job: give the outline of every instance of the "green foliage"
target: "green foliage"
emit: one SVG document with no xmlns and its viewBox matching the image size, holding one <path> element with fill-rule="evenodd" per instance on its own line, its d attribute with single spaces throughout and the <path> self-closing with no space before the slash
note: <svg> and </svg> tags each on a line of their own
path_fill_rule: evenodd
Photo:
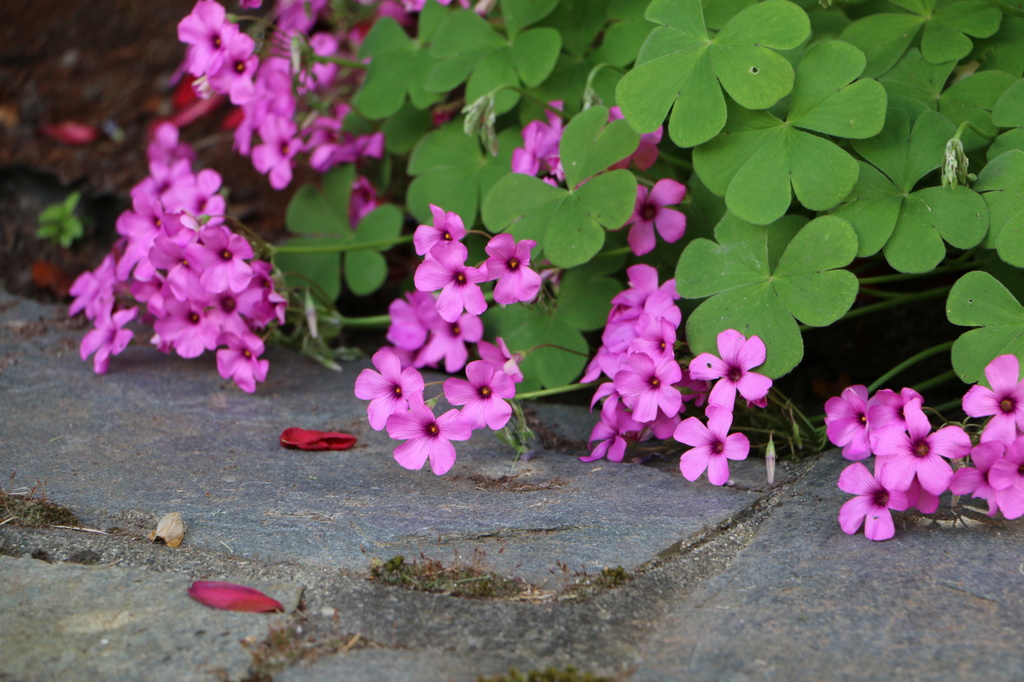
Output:
<svg viewBox="0 0 1024 682">
<path fill-rule="evenodd" d="M 714 351 L 717 333 L 730 327 L 765 340 L 769 359 L 758 371 L 779 378 L 803 358 L 802 328 L 832 325 L 850 312 L 867 272 L 899 284 L 887 305 L 926 286 L 917 277 L 953 271 L 964 275 L 949 294 L 948 319 L 971 328 L 953 347 L 952 362 L 959 377 L 972 381 L 995 354 L 1018 350 L 1019 304 L 986 269 L 1014 282 L 1024 262 L 1024 21 L 1011 6 L 982 0 L 871 0 L 835 2 L 812 0 L 502 0 L 486 15 L 429 1 L 409 32 L 390 19 L 377 20 L 358 53 L 370 62 L 352 103 L 366 132 L 385 131 L 387 157 L 376 167 L 380 193 L 394 202 L 367 216 L 355 231 L 348 223 L 348 197 L 355 175 L 353 167 L 332 170 L 318 187 L 300 187 L 288 209 L 287 225 L 294 238 L 281 247 L 276 262 L 293 284 L 310 286 L 327 298 L 376 291 L 385 277 L 380 249 L 403 239 L 401 209 L 421 223 L 431 221 L 430 203 L 461 215 L 467 227 L 537 241 L 532 263 L 554 269 L 535 304 L 490 307 L 485 317 L 487 339 L 500 334 L 514 351 L 525 353 L 521 391 L 555 388 L 578 378 L 601 328 L 628 266 L 642 261 L 660 267 L 663 281 L 674 267 L 677 290 L 689 303 L 685 342 L 693 352 Z M 687 232 L 681 240 L 640 259 L 620 252 L 639 183 L 648 188 L 666 176 L 687 183 Z M 514 149 L 524 146 L 523 127 L 549 115 L 552 100 L 562 101 L 557 182 L 510 172 Z M 663 129 L 658 163 L 648 169 L 614 167 L 636 150 L 641 135 Z M 624 119 L 610 122 L 610 107 L 619 106 Z"/>
<path fill-rule="evenodd" d="M 619 83 L 616 97 L 626 119 L 640 132 L 650 132 L 660 126 L 671 108 L 668 130 L 672 140 L 680 147 L 690 147 L 712 139 L 726 123 L 726 99 L 722 89 L 739 105 L 748 109 L 765 109 L 775 104 L 793 89 L 794 74 L 791 64 L 774 50 L 794 49 L 807 38 L 810 28 L 806 14 L 797 5 L 781 0 L 752 5 L 739 12 L 712 38 L 706 28 L 700 0 L 653 0 L 646 11 L 645 18 L 660 25 L 651 32 L 637 56 L 636 65 Z"/>
<path fill-rule="evenodd" d="M 49 240 L 65 249 L 70 247 L 76 239 L 81 238 L 84 234 L 84 227 L 81 219 L 76 216 L 75 213 L 82 194 L 76 191 L 69 194 L 63 202 L 50 205 L 41 212 L 38 218 L 39 228 L 36 234 L 37 238 Z"/>
<path fill-rule="evenodd" d="M 767 360 L 758 371 L 774 378 L 788 372 L 801 360 L 803 346 L 797 322 L 813 326 L 824 326 L 834 322 L 852 306 L 858 287 L 856 277 L 842 268 L 850 264 L 856 253 L 856 235 L 847 221 L 833 216 L 825 216 L 800 226 L 801 219 L 789 217 L 767 228 L 746 222 L 728 214 L 715 228 L 715 240 L 697 239 L 690 243 L 679 259 L 676 274 L 680 294 L 686 298 L 708 298 L 690 316 L 686 325 L 686 336 L 694 353 L 717 352 L 716 339 L 721 331 L 732 327 L 745 335 L 758 334 L 767 347 Z M 772 244 L 773 234 L 785 235 L 780 242 Z"/>
</svg>

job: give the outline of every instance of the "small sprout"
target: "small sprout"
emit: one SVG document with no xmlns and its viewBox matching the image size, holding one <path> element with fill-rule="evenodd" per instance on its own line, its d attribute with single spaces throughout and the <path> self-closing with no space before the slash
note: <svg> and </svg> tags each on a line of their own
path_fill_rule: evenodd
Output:
<svg viewBox="0 0 1024 682">
<path fill-rule="evenodd" d="M 50 205 L 41 212 L 38 219 L 40 226 L 36 236 L 41 239 L 47 239 L 65 249 L 70 247 L 75 240 L 81 238 L 84 234 L 83 222 L 75 214 L 81 196 L 81 192 L 73 192 L 61 203 Z"/>
<path fill-rule="evenodd" d="M 773 485 L 775 479 L 776 457 L 776 448 L 773 440 L 773 436 L 770 435 L 768 444 L 766 448 L 765 461 L 767 477 L 767 482 L 769 486 Z"/>
<path fill-rule="evenodd" d="M 965 186 L 976 179 L 975 175 L 968 172 L 969 160 L 964 151 L 963 145 L 958 135 L 947 142 L 945 149 L 941 180 L 942 186 L 955 189 L 958 184 Z"/>
<path fill-rule="evenodd" d="M 158 540 L 162 541 L 169 547 L 174 548 L 180 545 L 183 540 L 186 527 L 179 512 L 172 512 L 163 516 L 158 523 L 157 528 L 147 536 L 150 541 L 155 542 Z"/>
<path fill-rule="evenodd" d="M 462 109 L 465 115 L 464 126 L 464 132 L 468 135 L 478 135 L 483 146 L 493 157 L 498 155 L 498 143 L 495 128 L 496 113 L 495 108 L 495 99 L 493 93 L 487 93 Z"/>
</svg>

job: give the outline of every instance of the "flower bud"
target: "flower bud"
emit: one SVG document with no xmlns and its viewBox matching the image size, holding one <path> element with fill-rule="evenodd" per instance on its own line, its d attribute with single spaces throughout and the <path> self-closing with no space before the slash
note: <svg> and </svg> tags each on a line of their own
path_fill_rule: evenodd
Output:
<svg viewBox="0 0 1024 682">
<path fill-rule="evenodd" d="M 773 439 L 773 436 L 770 435 L 765 454 L 765 461 L 767 477 L 767 482 L 769 486 L 773 485 L 775 477 L 776 455 L 776 450 Z"/>
</svg>

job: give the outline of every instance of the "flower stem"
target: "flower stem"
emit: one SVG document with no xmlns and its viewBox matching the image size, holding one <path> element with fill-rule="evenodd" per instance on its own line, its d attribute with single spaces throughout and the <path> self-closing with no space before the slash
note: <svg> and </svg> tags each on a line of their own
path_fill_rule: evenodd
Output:
<svg viewBox="0 0 1024 682">
<path fill-rule="evenodd" d="M 412 235 L 404 235 L 397 238 L 372 242 L 349 242 L 342 244 L 319 245 L 299 244 L 269 245 L 272 253 L 308 254 L 339 253 L 364 250 L 379 249 L 413 241 Z"/>
<path fill-rule="evenodd" d="M 900 363 L 885 373 L 873 382 L 867 389 L 870 394 L 886 383 L 889 379 L 922 360 L 942 352 L 952 347 L 953 342 L 949 341 L 926 349 L 914 355 Z"/>
<path fill-rule="evenodd" d="M 597 387 L 600 382 L 590 382 L 588 383 L 577 383 L 522 393 L 515 396 L 517 400 L 526 400 L 555 395 Z"/>
<path fill-rule="evenodd" d="M 948 371 L 917 384 L 913 388 L 920 393 L 922 393 L 933 386 L 942 384 L 949 380 L 958 377 L 953 369 Z M 960 400 L 954 401 L 954 405 L 960 404 Z M 948 343 L 951 347 L 952 342 Z"/>
<path fill-rule="evenodd" d="M 368 65 L 361 62 L 343 58 L 316 54 L 311 54 L 309 57 L 311 61 L 323 63 L 332 63 L 352 68 L 362 69 L 366 69 Z"/>
<path fill-rule="evenodd" d="M 873 304 L 866 305 L 848 312 L 840 318 L 840 321 L 845 321 L 873 313 L 878 311 L 907 303 L 939 297 L 947 294 L 952 287 L 950 285 L 946 285 L 927 290 L 906 295 L 900 298 L 895 298 Z"/>
<path fill-rule="evenodd" d="M 870 277 L 859 278 L 859 282 L 860 286 L 906 281 L 920 278 L 923 274 L 905 273 L 892 273 L 892 274 Z M 974 268 L 978 265 L 975 261 L 959 263 L 945 265 L 934 269 L 925 274 L 929 276 L 938 275 L 957 272 Z"/>
</svg>

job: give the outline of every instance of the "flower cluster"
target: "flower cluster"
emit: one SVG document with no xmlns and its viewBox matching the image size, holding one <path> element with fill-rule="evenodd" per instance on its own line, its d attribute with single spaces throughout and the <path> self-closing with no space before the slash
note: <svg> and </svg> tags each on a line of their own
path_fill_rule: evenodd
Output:
<svg viewBox="0 0 1024 682">
<path fill-rule="evenodd" d="M 853 535 L 863 523 L 866 537 L 876 541 L 892 538 L 895 532 L 891 512 L 915 508 L 927 514 L 936 512 L 941 494 L 949 491 L 956 495 L 968 494 L 987 501 L 989 516 L 1000 512 L 1008 520 L 1024 515 L 1024 382 L 1019 380 L 1019 362 L 1012 354 L 996 357 L 984 370 L 990 387 L 974 384 L 963 397 L 963 408 L 968 417 L 989 417 L 976 442 L 961 425 L 947 424 L 934 430 L 923 409 L 924 397 L 907 387 L 898 394 L 886 388 L 869 397 L 865 386 L 849 386 L 841 395 L 826 402 L 827 435 L 848 460 L 863 460 L 873 456 L 873 471 L 859 461 L 847 467 L 840 478 L 839 488 L 856 496 L 844 504 L 838 517 L 843 531 Z"/>
<path fill-rule="evenodd" d="M 152 324 L 156 332 L 151 341 L 160 350 L 191 359 L 216 348 L 218 370 L 222 377 L 233 379 L 243 391 L 254 392 L 256 382 L 265 380 L 269 363 L 260 357 L 264 351 L 263 340 L 253 332 L 275 321 L 284 322 L 285 299 L 275 291 L 269 263 L 255 259 L 250 243 L 224 225 L 225 204 L 219 174 L 208 169 L 192 172 L 193 149 L 179 142 L 177 129 L 166 123 L 157 128 L 148 150 L 151 174 L 132 189 L 132 208 L 119 215 L 116 229 L 121 236 L 113 250 L 95 270 L 79 275 L 72 287 L 71 316 L 83 311 L 95 326 L 83 339 L 80 350 L 83 361 L 93 354 L 94 371 L 101 374 L 107 371 L 110 356 L 122 352 L 134 334 L 124 326 L 138 316 L 137 303 L 146 305 L 142 320 Z"/>
<path fill-rule="evenodd" d="M 650 189 L 638 184 L 634 211 L 622 227 L 630 227 L 627 241 L 636 256 L 648 254 L 656 247 L 655 230 L 666 243 L 675 243 L 683 237 L 686 227 L 686 217 L 682 212 L 667 207 L 679 204 L 686 195 L 686 186 L 670 178 L 662 178 Z M 556 186 L 565 182 L 564 171 L 561 164 L 559 146 L 563 131 L 562 120 L 558 112 L 563 109 L 563 101 L 551 101 L 547 114 L 547 122 L 535 120 L 527 124 L 522 130 L 523 146 L 513 150 L 512 172 L 539 177 L 546 183 Z M 642 170 L 650 168 L 658 158 L 658 145 L 662 137 L 662 128 L 658 127 L 654 132 L 641 135 L 637 150 L 612 166 L 608 170 L 626 168 L 631 164 Z M 618 106 L 609 109 L 609 122 L 624 118 Z"/>
<path fill-rule="evenodd" d="M 479 317 L 489 306 L 480 285 L 494 281 L 493 300 L 503 305 L 534 300 L 541 288 L 541 276 L 531 268 L 531 251 L 537 244 L 531 240 L 516 241 L 508 234 L 494 235 L 485 247 L 488 258 L 476 266 L 467 264 L 468 250 L 462 241 L 467 233 L 460 215 L 431 204 L 433 224 L 417 226 L 413 242 L 417 254 L 424 257 L 414 276 L 416 291 L 392 302 L 389 308 L 392 322 L 386 336 L 395 348 L 385 348 L 374 355 L 373 362 L 378 371 L 365 369 L 356 381 L 356 396 L 371 401 L 368 410 L 371 426 L 377 430 L 386 429 L 392 438 L 406 441 L 395 450 L 395 458 L 405 468 L 420 469 L 428 459 L 435 474 L 444 474 L 455 462 L 455 451 L 449 440 L 467 440 L 472 430 L 485 427 L 495 430 L 505 427 L 513 412 L 508 401 L 515 396 L 515 383 L 523 379 L 517 363 L 523 356 L 512 354 L 500 337 L 496 345 L 483 341 L 483 324 Z M 432 409 L 423 398 L 423 380 L 416 368 L 438 365 L 443 359 L 446 372 L 453 373 L 465 368 L 467 379 L 449 378 L 444 382 L 443 393 L 449 404 L 462 407 L 434 419 Z M 469 362 L 469 344 L 476 344 L 480 360 Z"/>
<path fill-rule="evenodd" d="M 721 486 L 729 480 L 728 461 L 746 459 L 750 443 L 742 433 L 729 434 L 737 392 L 749 402 L 763 407 L 772 381 L 750 370 L 765 362 L 766 352 L 763 342 L 755 335 L 748 340 L 736 330 L 724 330 L 718 337 L 719 358 L 709 353 L 697 355 L 684 370 L 674 354 L 681 314 L 674 302 L 678 297 L 673 279 L 659 285 L 655 268 L 638 264 L 628 269 L 630 287 L 614 298 L 602 338 L 602 344 L 587 369 L 583 381 L 596 381 L 602 374 L 610 380 L 597 388 L 591 406 L 603 400 L 600 420 L 591 433 L 590 443 L 597 443 L 582 461 L 592 461 L 605 457 L 612 461 L 622 461 L 627 444 L 654 438 L 673 438 L 692 447 L 681 455 L 680 472 L 691 482 L 707 471 L 710 483 Z M 696 417 L 680 418 L 687 400 L 699 405 L 706 402 L 707 426 Z"/>
<path fill-rule="evenodd" d="M 267 175 L 273 189 L 283 189 L 290 184 L 297 155 L 309 152 L 309 165 L 321 173 L 341 163 L 354 163 L 364 158 L 382 158 L 384 149 L 384 133 L 357 135 L 342 129 L 351 108 L 346 102 L 334 102 L 333 92 L 355 89 L 359 82 L 359 69 L 343 69 L 336 60 L 354 61 L 361 35 L 358 31 L 332 33 L 314 30 L 319 14 L 327 10 L 327 0 L 280 1 L 275 10 L 276 23 L 258 56 L 256 42 L 229 19 L 223 7 L 215 0 L 199 0 L 191 13 L 178 24 L 179 39 L 188 45 L 185 67 L 195 78 L 194 87 L 201 96 L 227 95 L 243 114 L 235 130 L 235 150 L 251 157 L 255 169 Z M 353 224 L 375 206 L 375 190 L 364 176 L 355 183 L 353 194 Z M 308 109 L 306 103 L 330 97 L 333 105 Z"/>
</svg>

